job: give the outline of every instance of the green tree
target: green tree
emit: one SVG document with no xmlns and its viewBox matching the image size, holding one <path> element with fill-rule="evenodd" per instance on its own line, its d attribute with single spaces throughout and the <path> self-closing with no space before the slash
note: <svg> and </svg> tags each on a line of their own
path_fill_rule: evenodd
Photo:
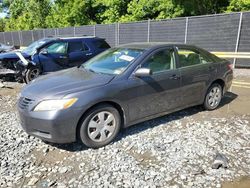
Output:
<svg viewBox="0 0 250 188">
<path fill-rule="evenodd" d="M 190 0 L 186 1 L 182 0 L 4 0 L 0 1 L 0 9 L 9 14 L 6 18 L 0 20 L 0 30 L 4 30 L 8 31 L 13 30 L 28 30 L 36 28 L 59 27 L 75 26 L 99 23 L 111 23 L 118 22 L 135 21 L 151 19 L 161 19 L 172 18 L 180 16 L 190 16 L 237 11 L 245 11 L 250 10 L 250 0 Z"/>
<path fill-rule="evenodd" d="M 0 1 L 0 8 L 1 12 L 4 12 L 8 14 L 9 10 L 8 12 L 9 8 L 10 5 L 12 0 L 4 0 Z"/>
<path fill-rule="evenodd" d="M 180 0 L 173 0 L 173 3 L 182 7 L 184 11 L 183 16 L 193 16 L 200 15 L 213 14 L 220 13 L 226 10 L 226 9 L 229 4 L 229 0 L 190 0 L 186 1 Z"/>
<path fill-rule="evenodd" d="M 10 18 L 6 23 L 5 30 L 9 31 L 10 30 L 28 30 L 36 28 L 44 28 L 46 27 L 45 20 L 50 11 L 50 0 L 14 0 L 11 4 L 9 8 L 10 12 Z"/>
<path fill-rule="evenodd" d="M 5 20 L 6 19 L 2 18 L 0 20 L 0 32 L 3 32 L 5 27 Z"/>
<path fill-rule="evenodd" d="M 97 14 L 96 15 L 96 22 L 99 23 L 112 23 L 120 21 L 120 18 L 127 13 L 128 5 L 131 1 L 132 0 L 122 0 L 124 1 L 118 0 L 95 0 L 95 2 L 93 6 Z"/>
<path fill-rule="evenodd" d="M 250 0 L 231 0 L 230 3 L 230 4 L 227 9 L 227 12 L 242 11 L 249 11 L 250 9 Z"/>
<path fill-rule="evenodd" d="M 184 11 L 182 7 L 178 4 L 174 4 L 172 0 L 157 0 L 159 1 L 151 0 L 132 0 L 128 5 L 127 14 L 121 17 L 122 22 L 123 21 L 133 21 L 151 19 L 160 19 L 177 17 L 182 15 Z"/>
<path fill-rule="evenodd" d="M 52 7 L 52 9 L 49 15 L 48 15 L 46 19 L 46 23 L 48 27 L 57 27 L 76 26 L 90 24 L 95 23 L 94 20 L 94 16 L 95 14 L 92 9 L 91 4 L 92 6 L 92 1 L 90 0 L 70 0 L 72 1 L 64 0 L 60 0 L 62 1 L 56 0 L 58 1 L 55 1 Z"/>
</svg>

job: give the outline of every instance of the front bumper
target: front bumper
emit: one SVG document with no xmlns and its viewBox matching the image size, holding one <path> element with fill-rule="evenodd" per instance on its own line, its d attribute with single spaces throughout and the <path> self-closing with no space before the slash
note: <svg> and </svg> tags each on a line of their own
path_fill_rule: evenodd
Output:
<svg viewBox="0 0 250 188">
<path fill-rule="evenodd" d="M 16 71 L 10 69 L 2 68 L 0 70 L 0 75 L 4 76 L 5 75 L 15 75 L 16 73 Z"/>
<path fill-rule="evenodd" d="M 70 109 L 58 111 L 50 111 L 36 112 L 32 111 L 24 110 L 19 107 L 18 108 L 18 109 L 20 120 L 21 125 L 24 130 L 30 135 L 40 138 L 40 139 L 55 143 L 70 143 L 76 141 L 76 131 L 78 122 L 81 116 L 81 112 L 80 109 Z"/>
<path fill-rule="evenodd" d="M 23 69 L 17 70 L 16 68 L 15 70 L 13 69 L 5 68 L 5 67 L 1 65 L 1 62 L 0 64 L 0 76 L 1 78 L 12 77 L 17 81 L 19 82 L 20 80 L 20 83 L 23 79 L 24 78 L 23 73 Z"/>
</svg>

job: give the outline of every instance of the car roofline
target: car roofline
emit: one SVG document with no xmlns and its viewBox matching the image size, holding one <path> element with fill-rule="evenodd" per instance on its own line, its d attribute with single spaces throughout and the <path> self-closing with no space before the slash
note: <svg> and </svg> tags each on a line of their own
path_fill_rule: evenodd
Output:
<svg viewBox="0 0 250 188">
<path fill-rule="evenodd" d="M 181 43 L 165 42 L 133 42 L 135 43 L 130 43 L 119 45 L 118 44 L 117 48 L 126 48 L 137 49 L 141 49 L 143 50 L 155 48 L 168 47 L 176 46 L 177 47 L 182 47 L 180 46 L 191 48 L 197 48 L 196 46 L 188 44 Z"/>
<path fill-rule="evenodd" d="M 73 39 L 95 39 L 106 40 L 103 38 L 98 37 L 94 36 L 90 36 L 85 35 L 81 36 L 48 36 L 42 39 L 53 39 L 58 40 Z"/>
</svg>

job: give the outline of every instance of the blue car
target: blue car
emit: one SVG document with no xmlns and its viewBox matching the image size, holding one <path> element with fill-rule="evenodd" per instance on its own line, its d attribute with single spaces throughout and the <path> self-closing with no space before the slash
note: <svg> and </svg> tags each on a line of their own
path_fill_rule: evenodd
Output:
<svg viewBox="0 0 250 188">
<path fill-rule="evenodd" d="M 108 43 L 104 39 L 96 37 L 71 37 L 67 38 L 45 38 L 34 42 L 21 52 L 12 52 L 8 53 L 0 54 L 0 73 L 1 77 L 5 77 L 14 76 L 17 81 L 23 81 L 27 83 L 34 79 L 40 75 L 80 65 L 89 59 L 98 54 L 104 51 L 110 47 Z"/>
</svg>

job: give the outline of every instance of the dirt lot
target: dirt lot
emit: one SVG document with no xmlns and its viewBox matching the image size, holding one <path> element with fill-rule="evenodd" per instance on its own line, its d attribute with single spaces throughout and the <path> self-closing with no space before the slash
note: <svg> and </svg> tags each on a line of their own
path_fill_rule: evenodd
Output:
<svg viewBox="0 0 250 188">
<path fill-rule="evenodd" d="M 203 111 L 201 107 L 194 107 L 159 118 L 136 125 L 122 131 L 115 142 L 103 148 L 93 150 L 76 143 L 64 145 L 51 144 L 45 143 L 38 139 L 28 135 L 21 130 L 15 108 L 16 98 L 23 85 L 15 83 L 6 83 L 6 87 L 0 89 L 0 166 L 0 187 L 118 187 L 218 187 L 231 188 L 238 187 L 245 188 L 250 187 L 250 82 L 250 70 L 236 70 L 234 82 L 230 92 L 225 95 L 221 107 L 211 112 Z M 212 169 L 214 158 L 218 153 L 227 158 L 227 168 Z"/>
</svg>

